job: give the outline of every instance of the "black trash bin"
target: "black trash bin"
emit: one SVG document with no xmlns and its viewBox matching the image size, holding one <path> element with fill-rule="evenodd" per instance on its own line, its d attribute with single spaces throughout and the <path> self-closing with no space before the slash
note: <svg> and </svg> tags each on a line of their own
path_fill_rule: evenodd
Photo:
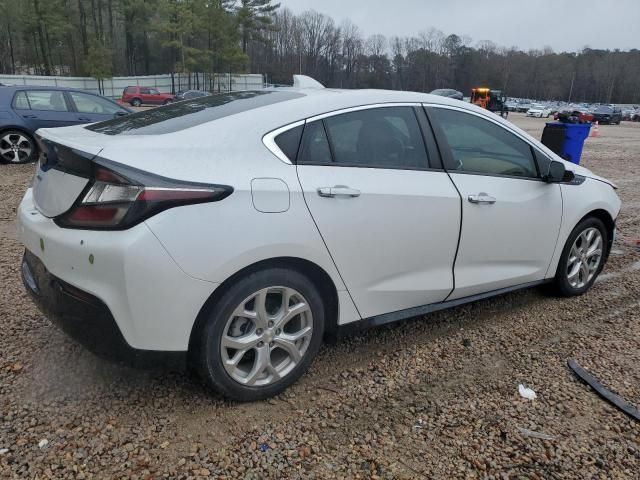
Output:
<svg viewBox="0 0 640 480">
<path fill-rule="evenodd" d="M 562 123 L 546 123 L 541 140 L 542 143 L 555 153 L 561 156 L 564 145 L 566 134 L 566 124 Z"/>
</svg>

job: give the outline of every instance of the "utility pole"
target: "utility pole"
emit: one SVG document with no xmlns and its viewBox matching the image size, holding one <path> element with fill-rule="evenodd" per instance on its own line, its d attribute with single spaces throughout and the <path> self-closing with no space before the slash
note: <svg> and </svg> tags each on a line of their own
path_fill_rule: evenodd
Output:
<svg viewBox="0 0 640 480">
<path fill-rule="evenodd" d="M 576 74 L 576 73 L 574 70 L 572 77 L 570 89 L 568 101 L 567 103 L 571 103 L 571 100 L 574 83 Z"/>
</svg>

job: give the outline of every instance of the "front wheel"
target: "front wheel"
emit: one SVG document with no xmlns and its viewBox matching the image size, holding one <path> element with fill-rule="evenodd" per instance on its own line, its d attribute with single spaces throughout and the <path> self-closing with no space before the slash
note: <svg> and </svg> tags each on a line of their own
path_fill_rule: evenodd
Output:
<svg viewBox="0 0 640 480">
<path fill-rule="evenodd" d="M 296 271 L 282 268 L 274 268 L 253 273 L 241 278 L 223 294 L 208 316 L 196 345 L 194 359 L 197 363 L 201 374 L 210 386 L 227 397 L 241 401 L 253 401 L 270 397 L 281 392 L 294 382 L 307 370 L 321 345 L 325 323 L 323 302 L 314 284 L 306 277 Z"/>
<path fill-rule="evenodd" d="M 608 245 L 608 236 L 606 228 L 600 219 L 593 217 L 589 217 L 580 222 L 570 234 L 563 250 L 558 266 L 554 283 L 556 293 L 566 297 L 580 295 L 589 290 L 604 267 Z"/>
</svg>

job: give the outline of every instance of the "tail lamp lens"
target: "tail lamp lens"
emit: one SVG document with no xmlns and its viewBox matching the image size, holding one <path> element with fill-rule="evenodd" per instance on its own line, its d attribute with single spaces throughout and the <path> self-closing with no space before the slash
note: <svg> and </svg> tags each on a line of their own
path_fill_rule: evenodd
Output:
<svg viewBox="0 0 640 480">
<path fill-rule="evenodd" d="M 162 211 L 173 207 L 221 200 L 232 193 L 233 189 L 227 186 L 195 184 L 177 181 L 173 182 L 168 179 L 144 173 L 136 174 L 137 178 L 131 180 L 123 175 L 101 166 L 96 166 L 92 181 L 83 197 L 66 213 L 56 219 L 59 226 L 71 228 L 106 229 L 116 230 L 128 228 Z M 159 186 L 154 185 L 154 179 Z"/>
</svg>

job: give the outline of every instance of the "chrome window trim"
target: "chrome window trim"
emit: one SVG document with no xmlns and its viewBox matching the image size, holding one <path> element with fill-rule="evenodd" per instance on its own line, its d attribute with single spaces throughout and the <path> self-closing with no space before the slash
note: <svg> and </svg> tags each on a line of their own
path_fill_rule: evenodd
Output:
<svg viewBox="0 0 640 480">
<path fill-rule="evenodd" d="M 278 146 L 275 140 L 277 136 L 289 130 L 305 124 L 305 120 L 301 120 L 296 122 L 289 124 L 267 133 L 263 136 L 262 141 L 268 150 L 275 155 L 278 159 L 287 164 L 292 165 L 293 163 Z"/>
<path fill-rule="evenodd" d="M 342 114 L 365 110 L 372 109 L 392 107 L 421 107 L 423 103 L 417 102 L 393 102 L 391 103 L 380 103 L 363 105 L 345 108 L 317 115 L 306 119 L 306 122 L 311 122 Z"/>
<path fill-rule="evenodd" d="M 342 114 L 370 109 L 393 107 L 421 107 L 424 105 L 420 102 L 392 102 L 388 103 L 383 103 L 369 104 L 339 109 L 321 114 L 283 126 L 269 132 L 263 136 L 262 141 L 269 151 L 275 155 L 278 159 L 287 164 L 292 165 L 293 163 L 276 144 L 275 139 L 278 135 L 296 127 L 315 121 Z"/>
</svg>

